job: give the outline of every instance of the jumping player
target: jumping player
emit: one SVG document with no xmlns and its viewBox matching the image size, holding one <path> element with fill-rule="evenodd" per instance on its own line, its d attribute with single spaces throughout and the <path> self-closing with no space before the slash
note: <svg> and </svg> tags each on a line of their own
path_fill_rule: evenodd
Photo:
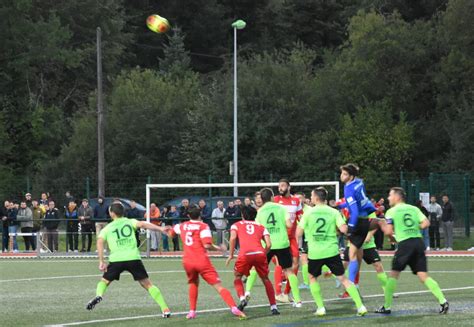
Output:
<svg viewBox="0 0 474 327">
<path fill-rule="evenodd" d="M 106 290 L 113 280 L 119 280 L 122 272 L 127 271 L 131 273 L 134 279 L 139 282 L 142 287 L 148 291 L 150 295 L 160 307 L 164 318 L 169 318 L 171 314 L 170 310 L 163 297 L 158 287 L 153 285 L 149 279 L 136 244 L 135 231 L 141 228 L 157 231 L 164 233 L 168 228 L 157 226 L 153 224 L 123 217 L 125 209 L 121 203 L 114 202 L 108 210 L 113 221 L 104 227 L 99 234 L 97 241 L 97 246 L 99 261 L 99 269 L 104 273 L 102 278 L 97 285 L 96 296 L 87 304 L 86 309 L 91 310 L 101 301 Z M 106 242 L 110 250 L 109 261 L 108 266 L 104 261 L 104 246 Z"/>
<path fill-rule="evenodd" d="M 271 248 L 267 255 L 268 263 L 272 260 L 273 256 L 277 258 L 279 264 L 283 269 L 291 286 L 291 290 L 294 298 L 293 307 L 300 308 L 302 307 L 298 286 L 298 279 L 292 268 L 292 256 L 290 250 L 290 241 L 288 235 L 287 229 L 292 228 L 293 224 L 286 208 L 278 203 L 274 203 L 274 195 L 272 190 L 268 188 L 265 188 L 260 191 L 260 196 L 263 204 L 257 213 L 256 222 L 264 226 L 270 234 L 271 244 Z"/>
<path fill-rule="evenodd" d="M 388 236 L 395 236 L 398 243 L 398 248 L 393 258 L 392 265 L 392 270 L 386 284 L 385 291 L 385 302 L 383 306 L 374 312 L 384 314 L 390 314 L 392 304 L 393 296 L 400 273 L 408 265 L 411 269 L 419 278 L 438 300 L 440 305 L 439 314 L 446 314 L 449 309 L 449 304 L 436 281 L 429 276 L 427 272 L 427 259 L 425 253 L 425 247 L 422 236 L 421 230 L 429 227 L 430 223 L 426 216 L 423 215 L 419 208 L 405 203 L 406 198 L 406 194 L 403 188 L 397 187 L 393 187 L 390 191 L 388 199 L 391 207 L 386 214 L 386 220 L 380 220 L 380 224 L 384 233 Z"/>
<path fill-rule="evenodd" d="M 180 235 L 183 245 L 184 252 L 183 259 L 183 266 L 188 277 L 190 310 L 186 317 L 188 319 L 192 319 L 196 318 L 196 314 L 199 280 L 199 275 L 210 285 L 214 287 L 224 301 L 230 308 L 232 313 L 241 319 L 246 319 L 245 314 L 238 309 L 229 290 L 223 287 L 218 274 L 208 257 L 207 250 L 223 251 L 224 249 L 212 243 L 212 235 L 208 225 L 202 222 L 199 208 L 194 207 L 188 210 L 188 216 L 191 220 L 175 225 L 169 234 L 173 237 Z"/>
<path fill-rule="evenodd" d="M 326 205 L 327 191 L 324 187 L 320 187 L 313 190 L 311 196 L 311 200 L 316 206 L 305 212 L 297 228 L 297 236 L 307 234 L 310 282 L 310 290 L 317 306 L 316 316 L 326 316 L 326 311 L 321 293 L 320 286 L 317 279 L 322 273 L 322 268 L 325 264 L 330 270 L 340 281 L 352 298 L 357 308 L 357 315 L 362 316 L 366 314 L 367 310 L 363 304 L 358 291 L 354 284 L 345 277 L 344 272 L 344 268 L 339 253 L 337 234 L 336 230 L 339 229 L 342 233 L 347 233 L 347 226 L 339 211 Z"/>
<path fill-rule="evenodd" d="M 244 287 L 242 279 L 243 276 L 249 276 L 251 268 L 254 268 L 263 282 L 270 305 L 272 315 L 278 315 L 280 314 L 277 308 L 273 286 L 271 282 L 268 278 L 269 270 L 266 254 L 271 249 L 271 243 L 269 234 L 265 227 L 253 221 L 243 220 L 232 225 L 230 231 L 230 243 L 229 256 L 226 262 L 226 267 L 234 257 L 235 245 L 238 238 L 240 247 L 237 260 L 234 267 L 234 286 L 240 301 L 239 310 L 243 311 L 249 300 L 251 295 L 244 295 Z M 265 248 L 262 247 L 262 239 L 265 243 Z"/>
</svg>

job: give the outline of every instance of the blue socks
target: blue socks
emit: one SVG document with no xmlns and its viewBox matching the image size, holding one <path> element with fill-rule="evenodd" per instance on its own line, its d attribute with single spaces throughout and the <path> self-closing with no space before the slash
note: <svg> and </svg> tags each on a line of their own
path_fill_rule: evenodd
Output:
<svg viewBox="0 0 474 327">
<path fill-rule="evenodd" d="M 349 280 L 354 283 L 359 269 L 359 264 L 357 260 L 352 260 L 354 261 L 350 261 L 348 268 L 349 274 Z"/>
</svg>

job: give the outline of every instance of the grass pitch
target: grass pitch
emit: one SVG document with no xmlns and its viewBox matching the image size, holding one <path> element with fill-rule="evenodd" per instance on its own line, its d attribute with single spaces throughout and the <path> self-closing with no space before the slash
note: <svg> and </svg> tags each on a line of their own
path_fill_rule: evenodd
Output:
<svg viewBox="0 0 474 327">
<path fill-rule="evenodd" d="M 51 259 L 34 259 L 16 260 L 8 259 L 0 261 L 0 271 L 2 326 L 43 326 L 47 325 L 128 326 L 134 324 L 138 326 L 208 326 L 212 325 L 229 326 L 305 326 L 322 324 L 351 326 L 363 324 L 368 325 L 405 326 L 472 326 L 474 319 L 474 258 L 428 258 L 431 276 L 437 281 L 445 292 L 451 306 L 449 315 L 441 316 L 437 314 L 439 304 L 411 272 L 402 272 L 397 291 L 401 296 L 393 301 L 392 316 L 382 316 L 371 313 L 362 318 L 355 316 L 355 309 L 351 300 L 338 300 L 336 294 L 342 290 L 336 288 L 333 278 L 322 279 L 321 284 L 328 316 L 322 318 L 312 316 L 315 309 L 309 290 L 302 290 L 303 308 L 294 309 L 287 305 L 279 305 L 281 316 L 271 316 L 262 283 L 257 280 L 249 307 L 245 311 L 249 319 L 242 322 L 233 317 L 213 288 L 201 281 L 198 305 L 198 310 L 203 310 L 194 321 L 186 321 L 185 313 L 188 309 L 188 302 L 186 278 L 179 259 L 149 259 L 144 261 L 152 281 L 158 285 L 175 316 L 166 320 L 161 318 L 159 309 L 150 296 L 125 272 L 120 281 L 112 283 L 100 304 L 91 312 L 85 311 L 85 305 L 95 294 L 95 287 L 100 277 L 97 260 Z M 362 269 L 360 289 L 370 313 L 383 303 L 383 294 L 372 267 L 363 264 Z M 220 274 L 224 286 L 228 287 L 234 295 L 232 269 L 224 267 L 224 259 L 213 259 L 214 263 Z M 384 267 L 389 270 L 391 258 L 384 258 Z"/>
</svg>

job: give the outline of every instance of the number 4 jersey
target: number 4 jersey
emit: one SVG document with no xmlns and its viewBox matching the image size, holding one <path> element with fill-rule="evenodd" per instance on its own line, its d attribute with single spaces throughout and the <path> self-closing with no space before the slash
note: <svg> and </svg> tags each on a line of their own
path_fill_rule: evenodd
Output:
<svg viewBox="0 0 474 327">
<path fill-rule="evenodd" d="M 272 245 L 271 246 L 272 250 L 288 248 L 290 245 L 286 224 L 286 221 L 290 219 L 289 213 L 286 208 L 282 205 L 275 203 L 267 202 L 258 210 L 256 218 L 256 222 L 262 225 L 266 228 L 270 235 Z"/>
<path fill-rule="evenodd" d="M 236 232 L 238 237 L 240 248 L 239 255 L 245 255 L 264 254 L 265 252 L 261 242 L 265 235 L 269 235 L 269 234 L 265 227 L 253 221 L 239 221 L 232 225 L 231 230 Z"/>
<path fill-rule="evenodd" d="M 196 261 L 204 258 L 208 259 L 207 251 L 204 246 L 206 244 L 212 244 L 212 235 L 209 227 L 205 222 L 192 220 L 179 224 L 175 224 L 171 232 L 171 236 L 179 235 L 183 243 L 184 254 L 183 257 L 183 262 L 190 261 Z"/>
<path fill-rule="evenodd" d="M 103 228 L 98 236 L 106 241 L 110 250 L 109 262 L 119 262 L 136 260 L 140 260 L 141 258 L 139 250 L 137 246 L 135 235 L 136 227 L 138 222 L 136 219 L 122 218 L 117 218 Z"/>
</svg>

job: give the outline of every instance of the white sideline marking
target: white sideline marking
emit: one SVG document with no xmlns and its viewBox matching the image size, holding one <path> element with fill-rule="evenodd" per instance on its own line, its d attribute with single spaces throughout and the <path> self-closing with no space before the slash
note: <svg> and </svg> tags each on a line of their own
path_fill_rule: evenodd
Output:
<svg viewBox="0 0 474 327">
<path fill-rule="evenodd" d="M 103 275 L 100 274 L 90 274 L 86 275 L 70 275 L 60 276 L 38 277 L 15 279 L 0 280 L 0 283 L 15 282 L 26 282 L 33 281 L 50 280 L 63 279 L 86 278 L 93 278 L 91 277 L 99 278 Z M 459 270 L 455 271 L 443 270 L 433 270 L 428 273 L 457 273 L 459 274 L 474 273 L 474 270 Z M 158 274 L 179 273 L 184 273 L 184 270 L 164 270 L 162 271 L 148 271 L 148 274 Z M 376 273 L 376 270 L 361 270 L 360 273 Z M 218 273 L 233 273 L 233 270 L 218 270 Z M 271 274 L 273 271 L 270 271 Z"/>
<path fill-rule="evenodd" d="M 46 327 L 56 327 L 71 326 L 84 325 L 88 324 L 110 322 L 119 321 L 134 320 L 146 318 L 152 318 L 161 317 L 161 314 L 152 314 L 148 315 L 134 316 L 113 318 L 92 320 L 58 324 L 48 325 L 43 326 Z M 199 313 L 220 312 L 229 310 L 229 308 L 221 308 L 201 310 L 197 311 Z M 397 294 L 402 295 L 420 294 L 432 292 L 428 290 L 422 290 L 424 291 L 419 291 L 397 292 Z M 450 288 L 441 290 L 445 292 L 448 291 L 456 291 L 461 290 L 474 289 L 474 286 L 466 286 L 468 287 Z M 368 298 L 383 297 L 385 294 L 375 294 L 371 295 L 364 295 L 364 298 Z M 268 303 L 262 304 L 247 306 L 247 308 L 252 308 L 267 307 Z M 172 316 L 183 315 L 188 314 L 187 310 L 182 312 L 178 312 L 172 313 Z M 325 300 L 325 302 L 333 302 L 345 299 L 333 298 L 331 299 Z M 302 301 L 302 303 L 312 303 L 315 301 Z M 279 304 L 282 305 L 290 305 L 288 304 Z"/>
</svg>

